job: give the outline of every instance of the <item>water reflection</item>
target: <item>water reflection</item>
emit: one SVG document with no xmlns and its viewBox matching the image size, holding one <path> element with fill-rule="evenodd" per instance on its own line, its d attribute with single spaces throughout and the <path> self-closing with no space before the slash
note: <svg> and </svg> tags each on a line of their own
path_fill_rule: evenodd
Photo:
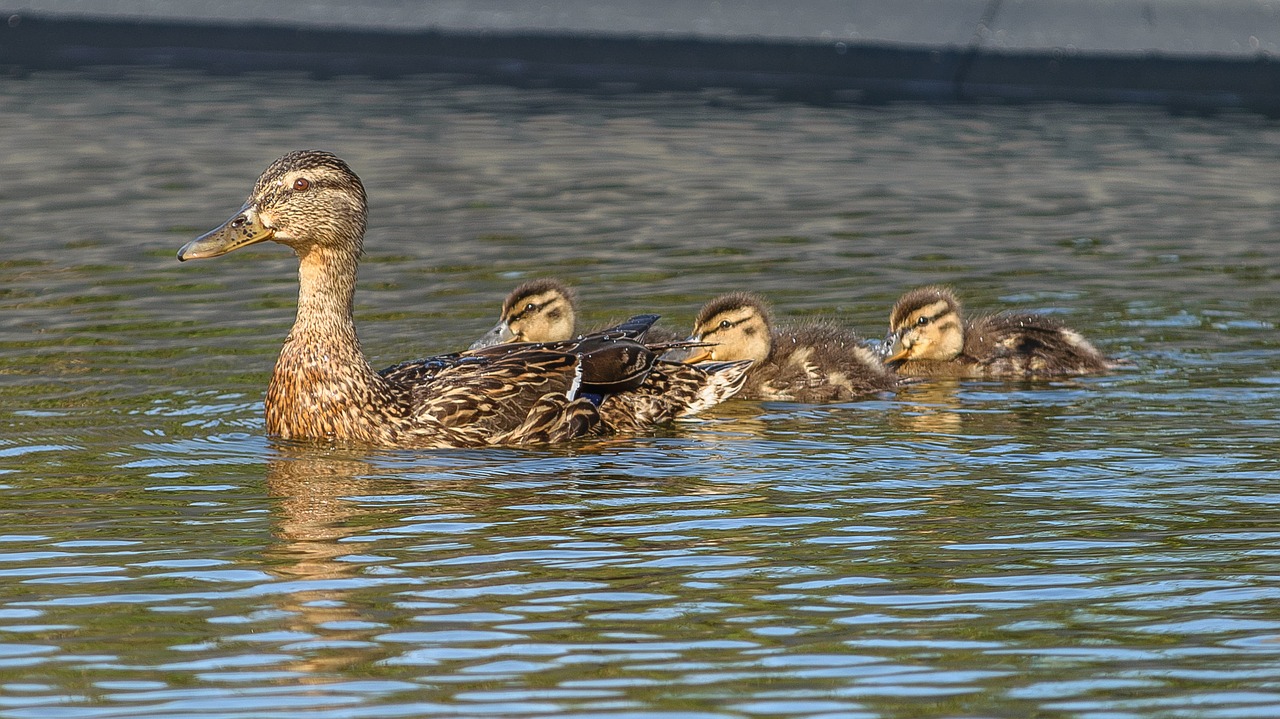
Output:
<svg viewBox="0 0 1280 719">
<path fill-rule="evenodd" d="M 359 574 L 361 564 L 341 561 L 351 551 L 339 541 L 357 531 L 346 524 L 357 516 L 357 508 L 348 498 L 361 493 L 361 486 L 373 483 L 356 477 L 369 475 L 371 466 L 363 461 L 326 457 L 316 458 L 294 448 L 274 446 L 266 474 L 268 494 L 276 500 L 273 534 L 277 541 L 265 548 L 264 559 L 284 581 L 329 588 L 295 591 L 282 595 L 278 610 L 289 617 L 288 630 L 297 636 L 291 647 L 299 657 L 284 666 L 304 676 L 303 681 L 328 682 L 327 676 L 366 660 L 369 648 L 376 646 L 367 641 L 367 620 L 347 605 L 344 591 Z"/>
<path fill-rule="evenodd" d="M 923 382 L 907 386 L 900 390 L 894 410 L 889 416 L 890 421 L 903 431 L 916 434 L 939 435 L 953 435 L 961 432 L 964 416 L 961 412 L 961 403 L 959 397 L 961 383 L 954 381 L 939 381 L 935 382 Z"/>
</svg>

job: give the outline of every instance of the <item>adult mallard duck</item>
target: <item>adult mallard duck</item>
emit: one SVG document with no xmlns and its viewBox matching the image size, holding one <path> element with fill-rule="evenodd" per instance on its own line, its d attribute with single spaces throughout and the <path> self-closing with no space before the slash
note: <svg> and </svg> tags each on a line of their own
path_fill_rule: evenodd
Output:
<svg viewBox="0 0 1280 719">
<path fill-rule="evenodd" d="M 702 345 L 672 351 L 663 358 L 694 362 L 750 359 L 755 363 L 748 372 L 746 383 L 738 396 L 750 399 L 805 402 L 810 403 L 846 401 L 861 395 L 893 390 L 899 386 L 899 378 L 883 365 L 874 351 L 865 347 L 856 335 L 833 325 L 815 323 L 797 327 L 773 328 L 766 302 L 757 295 L 739 292 L 721 296 L 707 303 L 697 315 L 689 342 Z"/>
<path fill-rule="evenodd" d="M 555 342 L 567 340 L 575 336 L 577 313 L 577 296 L 575 291 L 559 280 L 548 278 L 542 278 L 524 282 L 513 289 L 504 300 L 498 323 L 470 346 L 473 350 L 498 344 L 514 342 Z M 675 333 L 658 328 L 650 328 L 642 339 L 651 344 L 679 342 L 682 338 Z"/>
<path fill-rule="evenodd" d="M 183 246 L 178 260 L 212 258 L 268 239 L 290 247 L 300 259 L 297 317 L 276 363 L 265 401 L 267 433 L 280 438 L 419 448 L 467 447 L 561 441 L 603 429 L 640 427 L 655 421 L 694 412 L 731 395 L 741 383 L 745 367 L 725 365 L 695 374 L 681 372 L 683 393 L 653 396 L 653 387 L 673 384 L 660 370 L 655 377 L 656 352 L 638 340 L 657 316 L 642 316 L 613 330 L 558 344 L 516 344 L 484 351 L 438 356 L 374 372 L 362 352 L 353 321 L 353 297 L 367 214 L 366 193 L 360 180 L 342 159 L 324 151 L 308 150 L 286 153 L 263 172 L 243 207 L 223 225 Z"/>
<path fill-rule="evenodd" d="M 1035 313 L 1011 311 L 969 320 L 962 319 L 960 303 L 951 289 L 940 286 L 928 286 L 910 290 L 895 303 L 890 316 L 890 331 L 884 345 L 885 363 L 904 376 L 960 378 L 1017 378 L 1028 379 L 1103 372 L 1112 366 L 1093 344 L 1055 318 Z"/>
</svg>

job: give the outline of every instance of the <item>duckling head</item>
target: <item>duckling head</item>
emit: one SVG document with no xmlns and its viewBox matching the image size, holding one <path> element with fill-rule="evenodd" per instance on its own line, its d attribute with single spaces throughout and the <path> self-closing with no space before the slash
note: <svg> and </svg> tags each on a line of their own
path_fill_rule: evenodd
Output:
<svg viewBox="0 0 1280 719">
<path fill-rule="evenodd" d="M 526 282 L 518 286 L 505 298 L 499 323 L 468 348 L 476 349 L 509 342 L 556 342 L 573 338 L 576 321 L 576 294 L 572 289 L 555 279 L 539 279 Z"/>
<path fill-rule="evenodd" d="M 766 360 L 772 349 L 772 331 L 768 306 L 760 296 L 748 293 L 731 293 L 712 300 L 703 307 L 695 320 L 693 331 L 687 341 L 700 343 L 704 346 L 675 350 L 663 357 L 688 362 L 751 360 L 760 363 Z"/>
<path fill-rule="evenodd" d="M 275 161 L 262 173 L 242 208 L 222 225 L 183 246 L 178 253 L 179 261 L 216 257 L 246 246 L 269 240 L 289 246 L 300 256 L 322 248 L 358 257 L 361 252 L 367 214 L 366 194 L 361 181 L 346 163 L 333 154 L 317 150 L 302 150 L 288 153 Z"/>
<path fill-rule="evenodd" d="M 960 355 L 964 344 L 963 328 L 959 301 L 949 288 L 938 286 L 928 286 L 909 291 L 895 303 L 890 316 L 890 330 L 885 342 L 885 363 L 891 365 L 913 360 L 949 361 Z"/>
</svg>

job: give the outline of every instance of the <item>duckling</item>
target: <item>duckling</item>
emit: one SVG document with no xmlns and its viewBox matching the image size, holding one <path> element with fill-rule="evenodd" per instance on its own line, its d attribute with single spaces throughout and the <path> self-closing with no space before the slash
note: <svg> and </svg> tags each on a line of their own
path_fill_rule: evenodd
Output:
<svg viewBox="0 0 1280 719">
<path fill-rule="evenodd" d="M 442 355 L 374 372 L 361 350 L 353 319 L 354 289 L 367 218 L 366 192 L 360 180 L 345 162 L 327 151 L 305 150 L 284 154 L 261 174 L 243 207 L 224 224 L 181 247 L 178 260 L 212 258 L 267 240 L 289 246 L 299 259 L 299 295 L 296 320 L 283 345 L 268 388 L 265 405 L 267 433 L 279 438 L 394 447 L 437 448 L 490 446 L 563 441 L 613 427 L 647 426 L 648 416 L 669 417 L 697 411 L 732 395 L 741 384 L 747 367 L 725 365 L 695 374 L 660 366 L 657 353 L 638 340 L 657 317 L 644 315 L 611 331 L 557 344 L 522 343 L 479 351 Z M 653 385 L 670 386 L 669 374 L 680 374 L 682 392 L 652 397 Z M 648 414 L 620 418 L 615 415 L 633 408 Z"/>
<path fill-rule="evenodd" d="M 863 346 L 860 338 L 850 332 L 828 324 L 813 324 L 792 328 L 773 329 L 768 307 L 759 295 L 738 292 L 721 296 L 707 303 L 698 314 L 688 341 L 703 345 L 670 351 L 663 358 L 694 362 L 750 359 L 754 362 L 739 397 L 750 399 L 814 403 L 847 401 L 857 396 L 897 389 L 900 379 L 882 364 L 874 351 Z"/>
<path fill-rule="evenodd" d="M 555 279 L 545 278 L 524 282 L 510 292 L 503 303 L 499 323 L 471 345 L 470 350 L 508 342 L 554 342 L 567 340 L 574 336 L 577 302 L 576 293 L 565 284 Z"/>
<path fill-rule="evenodd" d="M 519 285 L 508 294 L 503 303 L 499 322 L 471 345 L 471 350 L 509 342 L 554 342 L 568 340 L 575 335 L 577 311 L 577 293 L 559 280 L 548 278 L 529 280 Z M 650 328 L 643 338 L 648 344 L 674 343 L 682 339 L 678 334 L 659 328 Z"/>
<path fill-rule="evenodd" d="M 927 286 L 910 290 L 895 303 L 890 316 L 890 332 L 884 343 L 885 363 L 903 376 L 961 378 L 1012 378 L 1029 379 L 1103 372 L 1112 366 L 1098 349 L 1079 333 L 1052 317 L 1028 312 L 1011 311 L 965 321 L 962 317 L 960 303 L 949 287 Z"/>
</svg>

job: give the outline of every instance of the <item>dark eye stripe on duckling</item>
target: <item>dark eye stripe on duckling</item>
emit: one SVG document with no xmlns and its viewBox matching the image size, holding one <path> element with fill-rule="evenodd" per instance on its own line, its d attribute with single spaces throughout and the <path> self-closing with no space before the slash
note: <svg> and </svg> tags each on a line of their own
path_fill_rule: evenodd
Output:
<svg viewBox="0 0 1280 719">
<path fill-rule="evenodd" d="M 537 314 L 549 306 L 558 303 L 559 297 L 552 297 L 540 302 L 536 299 L 531 299 L 523 304 L 523 307 L 517 312 L 511 315 L 510 321 L 519 320 L 530 314 Z M 552 319 L 560 319 L 563 315 L 563 309 L 558 307 L 548 312 L 548 317 Z"/>
<path fill-rule="evenodd" d="M 935 302 L 910 315 L 908 319 L 908 324 L 912 325 L 933 323 L 941 317 L 952 313 L 951 308 L 944 302 Z"/>
<path fill-rule="evenodd" d="M 704 335 L 710 335 L 735 328 L 751 319 L 750 314 L 740 319 L 734 320 L 727 318 L 718 318 L 704 333 Z M 751 334 L 754 332 L 753 328 L 747 328 L 745 334 Z"/>
</svg>

